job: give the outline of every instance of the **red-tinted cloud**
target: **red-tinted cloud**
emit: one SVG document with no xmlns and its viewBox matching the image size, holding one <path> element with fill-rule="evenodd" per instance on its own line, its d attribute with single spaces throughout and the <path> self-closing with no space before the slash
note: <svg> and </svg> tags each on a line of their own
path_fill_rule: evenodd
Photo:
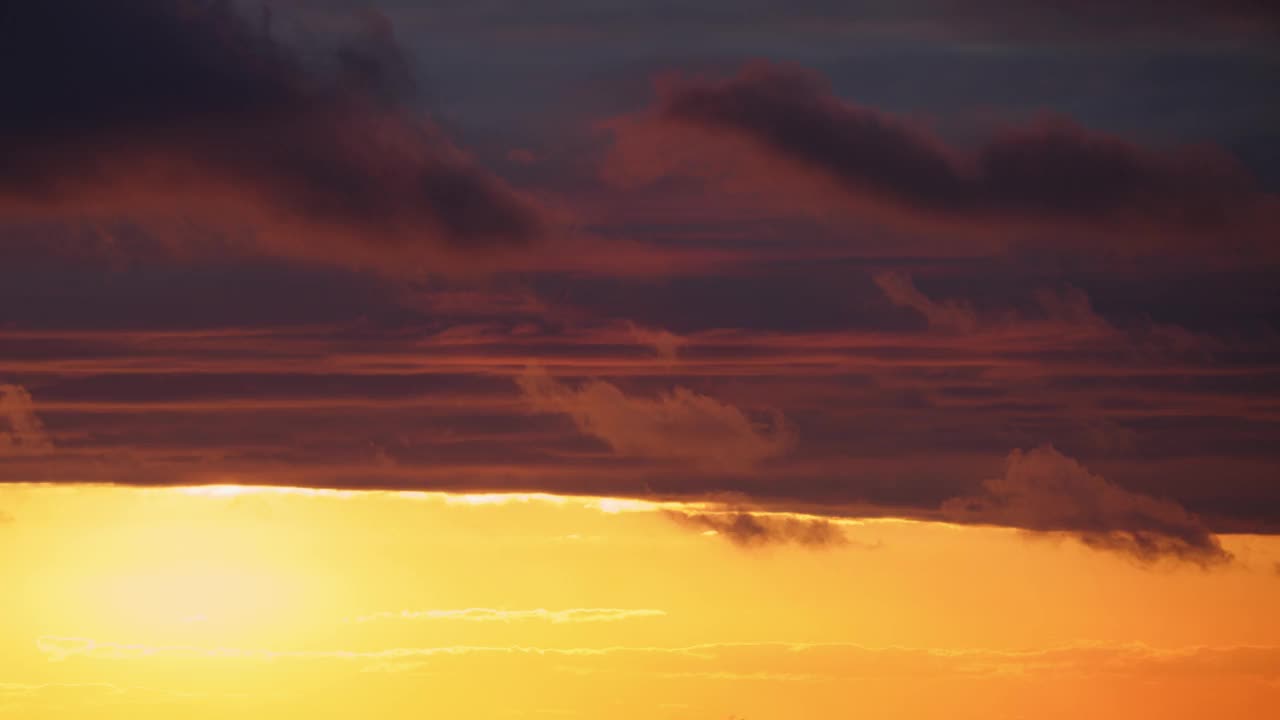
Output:
<svg viewBox="0 0 1280 720">
<path fill-rule="evenodd" d="M 1003 129 L 973 149 L 956 146 L 909 120 L 840 99 L 817 74 L 758 62 L 725 81 L 680 77 L 660 81 L 657 106 L 647 113 L 610 122 L 617 140 L 607 173 L 623 182 L 641 182 L 676 173 L 706 177 L 733 191 L 805 213 L 865 216 L 908 229 L 944 230 L 951 235 L 1019 229 L 1055 234 L 1065 230 L 1101 230 L 1133 247 L 1162 242 L 1156 235 L 1212 239 L 1219 252 L 1228 253 L 1256 235 L 1261 219 L 1273 213 L 1274 199 L 1257 189 L 1250 177 L 1230 157 L 1205 147 L 1156 151 L 1058 118 L 1043 118 L 1029 125 Z"/>
<path fill-rule="evenodd" d="M 0 384 L 0 427 L 0 456 L 43 454 L 53 450 L 52 440 L 44 428 L 43 424 L 35 412 L 31 395 L 23 387 L 9 384 Z"/>
<path fill-rule="evenodd" d="M 248 229 L 268 251 L 322 260 L 404 269 L 405 263 L 527 243 L 543 235 L 548 220 L 541 209 L 471 161 L 411 105 L 412 82 L 386 22 L 372 15 L 367 38 L 317 58 L 287 48 L 265 22 L 261 28 L 223 3 L 159 0 L 108 3 L 92 0 L 11 3 L 0 26 L 0 77 L 6 110 L 0 118 L 0 217 L 52 216 L 126 217 L 138 221 L 191 219 L 236 234 Z"/>
<path fill-rule="evenodd" d="M 620 455 L 686 461 L 718 468 L 741 469 L 786 452 L 792 444 L 791 432 L 784 418 L 776 412 L 768 425 L 756 422 L 738 408 L 680 387 L 654 398 L 628 396 L 614 384 L 596 380 L 577 387 L 560 382 L 541 370 L 530 370 L 518 379 L 520 386 L 537 411 L 567 413 L 582 432 L 599 438 Z"/>
</svg>

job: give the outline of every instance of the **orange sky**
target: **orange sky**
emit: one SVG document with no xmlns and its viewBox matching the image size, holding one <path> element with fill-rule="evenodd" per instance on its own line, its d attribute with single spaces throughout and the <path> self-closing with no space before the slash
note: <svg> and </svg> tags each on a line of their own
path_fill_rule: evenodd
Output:
<svg viewBox="0 0 1280 720">
<path fill-rule="evenodd" d="M 10 590 L 0 595 L 0 713 L 17 718 L 323 717 L 450 718 L 567 717 L 642 719 L 849 717 L 884 718 L 1266 718 L 1280 700 L 1280 542 L 1265 536 L 1223 536 L 1233 566 L 1209 570 L 1172 560 L 1145 566 L 1122 554 L 1097 552 L 1069 538 L 1033 537 L 1011 530 L 885 519 L 839 523 L 844 540 L 818 547 L 782 543 L 748 548 L 673 521 L 656 505 L 637 501 L 562 497 L 343 492 L 222 487 L 159 490 L 13 485 L 0 488 L 7 520 L 0 528 L 0 570 Z"/>
</svg>

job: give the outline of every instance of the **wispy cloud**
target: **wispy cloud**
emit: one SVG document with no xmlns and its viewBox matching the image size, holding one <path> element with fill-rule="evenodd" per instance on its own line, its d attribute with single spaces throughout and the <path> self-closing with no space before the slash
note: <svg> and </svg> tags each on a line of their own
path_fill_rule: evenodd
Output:
<svg viewBox="0 0 1280 720">
<path fill-rule="evenodd" d="M 664 617 L 666 612 L 655 609 L 591 608 L 574 608 L 558 610 L 550 610 L 543 608 L 510 610 L 489 608 L 467 608 L 463 609 L 440 609 L 385 611 L 359 616 L 353 619 L 359 623 L 382 621 L 448 621 L 513 623 L 511 622 L 537 621 L 555 624 L 616 622 L 634 619 Z"/>
</svg>

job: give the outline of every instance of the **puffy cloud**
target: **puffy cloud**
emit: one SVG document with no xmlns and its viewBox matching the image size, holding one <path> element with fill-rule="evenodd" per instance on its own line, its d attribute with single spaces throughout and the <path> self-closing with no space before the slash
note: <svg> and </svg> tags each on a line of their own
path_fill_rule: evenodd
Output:
<svg viewBox="0 0 1280 720">
<path fill-rule="evenodd" d="M 611 124 L 617 141 L 608 172 L 617 180 L 642 182 L 670 174 L 702 175 L 807 212 L 826 212 L 832 207 L 910 229 L 942 227 L 950 231 L 1032 228 L 1056 233 L 1066 227 L 1121 231 L 1134 247 L 1150 240 L 1148 230 L 1202 237 L 1226 230 L 1241 230 L 1246 238 L 1276 204 L 1231 157 L 1207 148 L 1152 150 L 1059 118 L 1044 117 L 1024 127 L 1005 127 L 975 149 L 955 147 L 908 119 L 842 100 L 815 73 L 758 62 L 725 81 L 680 77 L 662 79 L 656 108 L 646 114 L 621 118 Z"/>
<path fill-rule="evenodd" d="M 495 177 L 477 167 L 411 106 L 412 82 L 386 19 L 369 14 L 367 37 L 323 55 L 291 49 L 272 28 L 265 9 L 261 27 L 228 3 L 160 0 L 108 3 L 91 0 L 53 0 L 8 6 L 0 40 L 6 51 L 0 70 L 7 108 L 0 120 L 0 217 L 89 216 L 160 222 L 192 220 L 236 234 L 249 227 L 268 251 L 326 261 L 399 267 L 405 262 L 526 243 L 542 234 L 543 212 Z"/>
<path fill-rule="evenodd" d="M 568 414 L 581 432 L 599 438 L 619 455 L 685 461 L 713 468 L 741 469 L 782 454 L 791 448 L 793 437 L 789 425 L 780 413 L 773 412 L 769 423 L 758 422 L 736 407 L 681 387 L 653 398 L 629 396 L 615 385 L 597 379 L 575 386 L 558 381 L 541 369 L 530 369 L 516 380 L 536 411 Z"/>
<path fill-rule="evenodd" d="M 1208 566 L 1232 560 L 1203 521 L 1175 502 L 1127 490 L 1105 480 L 1049 445 L 1026 451 L 1016 450 L 1007 457 L 1004 476 L 985 481 L 980 494 L 946 501 L 942 513 L 956 520 L 1010 526 L 1037 532 L 1059 532 L 1072 534 L 1090 547 L 1127 554 L 1147 563 L 1167 556 Z"/>
<path fill-rule="evenodd" d="M 26 455 L 47 453 L 53 450 L 53 442 L 35 411 L 31 395 L 21 386 L 6 384 L 0 386 L 0 417 L 7 426 L 8 430 L 0 430 L 0 457 L 7 455 Z"/>
<path fill-rule="evenodd" d="M 811 547 L 823 547 L 848 544 L 848 539 L 837 524 L 828 519 L 775 514 L 762 514 L 747 512 L 702 512 L 675 510 L 663 510 L 666 516 L 682 525 L 713 532 L 740 546 L 749 547 L 788 543 Z"/>
</svg>

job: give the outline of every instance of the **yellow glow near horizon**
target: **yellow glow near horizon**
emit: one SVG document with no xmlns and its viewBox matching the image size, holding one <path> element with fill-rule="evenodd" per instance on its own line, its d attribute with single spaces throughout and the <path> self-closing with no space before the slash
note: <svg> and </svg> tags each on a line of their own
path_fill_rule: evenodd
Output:
<svg viewBox="0 0 1280 720">
<path fill-rule="evenodd" d="M 1220 717 L 1263 718 L 1280 698 L 1279 545 L 1272 537 L 1225 536 L 1237 564 L 1212 571 L 1174 563 L 1148 567 L 1062 539 L 1036 540 L 1014 531 L 895 520 L 842 522 L 851 544 L 817 550 L 785 545 L 744 549 L 670 521 L 659 511 L 682 506 L 627 499 L 524 495 L 360 492 L 230 486 L 159 489 L 8 486 L 0 488 L 0 505 L 13 520 L 0 526 L 0 571 L 11 591 L 0 595 L 0 716 L 39 720 L 72 718 L 281 717 L 495 718 L 551 716 L 634 719 L 863 717 L 870 718 L 1016 717 L 1198 718 L 1213 707 Z"/>
</svg>

